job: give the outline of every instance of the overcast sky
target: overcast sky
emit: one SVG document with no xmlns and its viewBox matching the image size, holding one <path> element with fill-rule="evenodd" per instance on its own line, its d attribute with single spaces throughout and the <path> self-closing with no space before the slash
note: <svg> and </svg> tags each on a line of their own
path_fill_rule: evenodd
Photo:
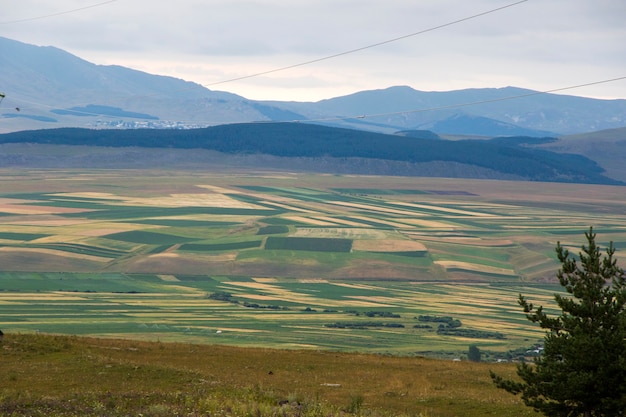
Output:
<svg viewBox="0 0 626 417">
<path fill-rule="evenodd" d="M 251 99 L 310 101 L 340 96 L 358 91 L 404 85 L 427 91 L 446 91 L 454 89 L 513 86 L 543 91 L 626 77 L 626 0 L 527 0 L 515 5 L 516 0 L 182 0 L 171 1 L 159 0 L 0 0 L 0 36 L 32 44 L 58 47 L 96 64 L 121 65 L 155 74 L 168 75 L 199 83 L 211 89 L 233 92 Z M 618 81 L 559 92 L 565 94 L 602 98 L 626 98 L 626 78 Z M 414 36 L 306 65 L 231 82 L 221 82 L 323 58 L 423 31 Z"/>
</svg>

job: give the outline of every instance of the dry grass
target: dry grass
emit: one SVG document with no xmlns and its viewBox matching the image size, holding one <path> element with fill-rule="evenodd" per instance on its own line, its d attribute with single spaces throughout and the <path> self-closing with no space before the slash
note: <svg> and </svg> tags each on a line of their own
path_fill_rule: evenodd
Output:
<svg viewBox="0 0 626 417">
<path fill-rule="evenodd" d="M 297 350 L 249 349 L 223 346 L 159 343 L 38 335 L 10 335 L 5 335 L 0 352 L 1 414 L 17 416 L 61 415 L 66 416 L 178 415 L 339 416 L 425 416 L 432 417 L 502 415 L 528 416 L 535 415 L 515 398 L 495 388 L 489 379 L 488 370 L 496 366 L 500 375 L 512 375 L 514 368 L 512 364 L 486 364 L 437 360 L 413 357 L 397 357 Z M 299 405 L 298 411 L 278 406 L 280 400 Z"/>
</svg>

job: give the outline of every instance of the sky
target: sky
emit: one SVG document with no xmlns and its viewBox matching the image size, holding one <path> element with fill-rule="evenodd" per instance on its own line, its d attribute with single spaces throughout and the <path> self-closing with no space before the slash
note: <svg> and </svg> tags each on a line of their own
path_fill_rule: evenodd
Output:
<svg viewBox="0 0 626 417">
<path fill-rule="evenodd" d="M 54 0 L 0 0 L 0 36 L 31 44 L 58 47 L 95 64 L 124 66 L 154 74 L 172 76 L 201 84 L 212 90 L 228 91 L 255 100 L 313 101 L 345 95 L 360 91 L 403 85 L 424 91 L 447 91 L 468 88 L 494 88 L 512 86 L 541 91 L 564 89 L 560 94 L 609 99 L 626 98 L 626 0 L 304 0 Z M 566 89 L 575 86 L 593 84 L 585 87 Z"/>
</svg>

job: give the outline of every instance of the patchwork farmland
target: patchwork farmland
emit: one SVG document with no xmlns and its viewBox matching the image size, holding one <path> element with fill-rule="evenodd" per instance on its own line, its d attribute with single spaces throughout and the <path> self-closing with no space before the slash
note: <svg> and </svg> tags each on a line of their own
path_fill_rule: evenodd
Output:
<svg viewBox="0 0 626 417">
<path fill-rule="evenodd" d="M 621 187 L 586 185 L 384 177 L 316 175 L 260 172 L 218 173 L 142 171 L 47 171 L 0 171 L 0 327 L 6 332 L 46 332 L 141 339 L 291 348 L 329 349 L 400 354 L 443 352 L 457 355 L 473 343 L 494 356 L 533 345 L 543 334 L 527 322 L 515 302 L 520 291 L 535 303 L 551 306 L 558 266 L 553 250 L 557 240 L 576 253 L 588 226 L 593 226 L 601 243 L 615 242 L 619 263 L 624 264 L 626 244 L 626 204 Z M 459 321 L 461 326 L 449 329 L 440 325 L 448 318 Z"/>
</svg>

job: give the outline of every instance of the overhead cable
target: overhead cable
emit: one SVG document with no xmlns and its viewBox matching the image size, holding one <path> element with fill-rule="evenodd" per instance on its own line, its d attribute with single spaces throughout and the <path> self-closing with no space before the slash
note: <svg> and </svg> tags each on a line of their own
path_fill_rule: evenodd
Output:
<svg viewBox="0 0 626 417">
<path fill-rule="evenodd" d="M 528 93 L 491 99 L 432 107 L 419 109 L 414 109 L 392 112 L 373 114 L 359 115 L 340 117 L 325 118 L 311 119 L 293 120 L 295 122 L 313 122 L 336 121 L 354 119 L 363 119 L 388 116 L 426 112 L 441 110 L 478 105 L 517 99 L 575 89 L 595 85 L 613 82 L 622 80 L 626 80 L 626 76 L 587 83 L 541 91 L 532 91 Z"/>
<path fill-rule="evenodd" d="M 9 21 L 4 21 L 0 22 L 0 25 L 4 25 L 31 21 L 43 19 L 72 13 L 92 8 L 97 7 L 117 1 L 118 0 L 110 0 L 91 5 L 69 10 L 59 12 L 40 16 L 20 19 Z"/>
<path fill-rule="evenodd" d="M 233 82 L 287 70 L 327 60 L 373 48 L 395 42 L 412 37 L 440 29 L 473 19 L 505 9 L 527 2 L 528 0 L 522 0 L 483 12 L 453 21 L 416 32 L 397 37 L 372 44 L 354 49 L 291 65 L 261 72 L 210 83 L 201 85 L 206 87 Z"/>
</svg>

